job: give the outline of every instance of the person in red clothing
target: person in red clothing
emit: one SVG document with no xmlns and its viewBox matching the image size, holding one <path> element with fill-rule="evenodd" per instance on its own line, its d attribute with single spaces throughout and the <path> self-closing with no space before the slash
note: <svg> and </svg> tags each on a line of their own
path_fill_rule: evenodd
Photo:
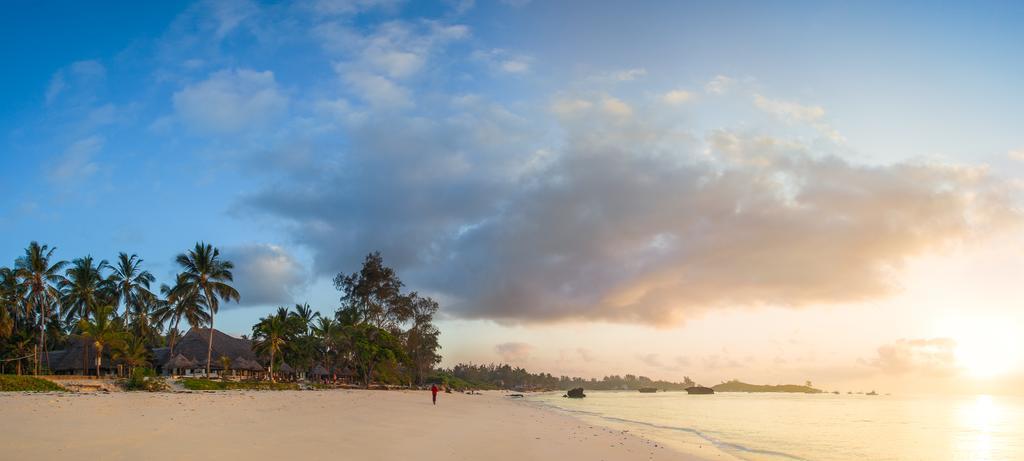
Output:
<svg viewBox="0 0 1024 461">
<path fill-rule="evenodd" d="M 432 394 L 433 404 L 436 405 L 437 397 L 439 390 L 438 386 L 436 384 L 432 384 L 431 390 Z"/>
</svg>

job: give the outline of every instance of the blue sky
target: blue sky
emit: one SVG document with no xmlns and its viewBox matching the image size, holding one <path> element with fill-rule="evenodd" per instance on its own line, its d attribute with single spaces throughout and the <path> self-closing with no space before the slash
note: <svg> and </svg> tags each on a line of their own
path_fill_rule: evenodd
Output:
<svg viewBox="0 0 1024 461">
<path fill-rule="evenodd" d="M 1024 139 L 1021 114 L 1024 41 L 1019 28 L 1024 9 L 1019 3 L 759 2 L 405 2 L 392 0 L 310 1 L 300 2 L 9 3 L 0 22 L 0 58 L 7 64 L 0 96 L 0 260 L 12 261 L 32 239 L 56 246 L 60 258 L 138 253 L 162 283 L 173 276 L 173 256 L 201 239 L 216 244 L 238 263 L 244 307 L 227 310 L 217 324 L 239 334 L 275 305 L 306 301 L 328 313 L 338 302 L 329 278 L 356 269 L 363 254 L 380 249 L 413 288 L 441 299 L 451 325 L 473 324 L 480 336 L 516 334 L 551 323 L 599 321 L 628 328 L 666 328 L 751 306 L 777 307 L 788 320 L 792 308 L 857 303 L 888 297 L 906 261 L 985 232 L 998 233 L 1015 223 Z M 453 350 L 491 347 L 459 331 L 445 339 Z"/>
</svg>

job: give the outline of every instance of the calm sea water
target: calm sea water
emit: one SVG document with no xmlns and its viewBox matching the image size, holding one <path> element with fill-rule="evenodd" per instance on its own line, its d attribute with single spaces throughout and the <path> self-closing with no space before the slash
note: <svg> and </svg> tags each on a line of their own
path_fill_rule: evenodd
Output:
<svg viewBox="0 0 1024 461">
<path fill-rule="evenodd" d="M 685 452 L 708 455 L 713 449 L 720 459 L 837 461 L 844 460 L 1024 460 L 1024 398 L 1003 396 L 889 396 L 721 393 L 713 395 L 689 395 L 684 392 L 653 393 L 588 391 L 586 399 L 566 399 L 555 393 L 528 396 L 527 401 L 569 412 L 594 424 L 631 432 Z"/>
</svg>

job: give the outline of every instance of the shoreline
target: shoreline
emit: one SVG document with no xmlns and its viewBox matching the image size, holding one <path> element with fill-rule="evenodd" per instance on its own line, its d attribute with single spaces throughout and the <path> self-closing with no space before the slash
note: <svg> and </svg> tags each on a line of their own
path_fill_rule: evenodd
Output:
<svg viewBox="0 0 1024 461">
<path fill-rule="evenodd" d="M 510 399 L 500 392 L 484 392 L 479 395 L 439 394 L 437 407 L 432 405 L 427 391 L 321 390 L 317 391 L 223 391 L 176 393 L 149 393 L 141 392 L 98 394 L 54 393 L 0 393 L 4 417 L 0 419 L 0 441 L 13 459 L 65 459 L 70 456 L 109 460 L 134 459 L 170 460 L 190 456 L 202 457 L 243 456 L 247 459 L 339 459 L 388 460 L 392 459 L 509 461 L 523 459 L 658 460 L 699 461 L 703 459 L 629 433 L 588 423 L 581 419 L 528 402 Z"/>
</svg>

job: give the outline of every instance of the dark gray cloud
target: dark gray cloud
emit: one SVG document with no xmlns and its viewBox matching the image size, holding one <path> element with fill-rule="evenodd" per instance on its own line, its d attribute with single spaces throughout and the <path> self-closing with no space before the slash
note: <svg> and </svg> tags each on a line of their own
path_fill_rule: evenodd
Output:
<svg viewBox="0 0 1024 461">
<path fill-rule="evenodd" d="M 699 137 L 628 107 L 609 111 L 598 101 L 556 105 L 560 130 L 555 138 L 502 107 L 480 101 L 452 99 L 444 117 L 392 116 L 345 125 L 350 144 L 343 153 L 313 159 L 327 165 L 311 176 L 308 169 L 246 199 L 242 208 L 286 219 L 295 241 L 314 250 L 317 273 L 331 274 L 352 268 L 368 250 L 380 250 L 416 288 L 445 294 L 449 314 L 514 322 L 586 319 L 648 323 L 673 323 L 704 310 L 724 306 L 775 305 L 792 306 L 863 301 L 892 293 L 905 260 L 1015 220 L 1003 185 L 978 168 L 921 163 L 861 165 L 792 141 L 720 130 Z"/>
<path fill-rule="evenodd" d="M 268 244 L 252 244 L 241 246 L 227 247 L 223 248 L 223 257 L 236 265 L 233 271 L 234 286 L 242 295 L 239 306 L 255 306 L 293 303 L 296 299 L 295 294 L 305 288 L 309 276 L 299 262 L 290 254 L 281 247 Z M 226 308 L 236 305 L 231 303 L 222 305 Z"/>
<path fill-rule="evenodd" d="M 590 85 L 552 94 L 551 100 L 528 99 L 505 103 L 464 89 L 488 86 L 486 72 L 470 78 L 463 71 L 474 62 L 472 50 L 457 51 L 473 34 L 466 27 L 442 22 L 405 23 L 398 21 L 359 30 L 333 21 L 320 21 L 308 33 L 330 57 L 337 91 L 295 96 L 290 123 L 251 162 L 270 179 L 242 198 L 233 211 L 239 216 L 262 216 L 284 225 L 293 242 L 312 251 L 315 276 L 353 270 L 368 251 L 379 250 L 413 288 L 444 298 L 447 315 L 511 322 L 579 320 L 668 324 L 720 307 L 771 305 L 792 307 L 861 301 L 892 294 L 905 261 L 1016 220 L 1005 187 L 981 169 L 921 162 L 871 164 L 855 162 L 838 153 L 833 137 L 819 133 L 825 110 L 772 99 L 737 96 L 749 109 L 796 114 L 787 125 L 807 124 L 814 140 L 724 130 L 699 131 L 686 120 L 701 115 L 654 98 L 627 98 Z M 739 84 L 721 76 L 707 90 L 723 100 L 734 92 L 721 89 Z"/>
</svg>

